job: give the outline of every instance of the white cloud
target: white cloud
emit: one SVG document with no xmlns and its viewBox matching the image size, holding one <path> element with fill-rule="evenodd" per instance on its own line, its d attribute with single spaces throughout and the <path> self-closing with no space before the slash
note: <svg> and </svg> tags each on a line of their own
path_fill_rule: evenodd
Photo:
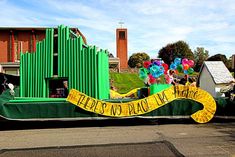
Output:
<svg viewBox="0 0 235 157">
<path fill-rule="evenodd" d="M 193 28 L 189 27 L 181 26 L 183 27 L 174 27 L 169 30 L 172 34 L 176 35 L 180 35 L 185 36 L 189 34 L 191 31 L 192 33 Z"/>
<path fill-rule="evenodd" d="M 148 52 L 152 56 L 156 56 L 157 51 L 167 44 L 179 40 L 183 40 L 190 44 L 191 49 L 202 46 L 209 50 L 210 55 L 217 53 L 224 53 L 228 56 L 231 56 L 235 50 L 234 46 L 235 44 L 235 0 L 222 0 L 218 1 L 210 0 L 146 0 L 131 0 L 123 1 L 115 0 L 81 1 L 67 1 L 61 0 L 23 1 L 23 4 L 29 4 L 34 6 L 35 8 L 28 6 L 22 6 L 20 0 L 13 3 L 14 1 L 0 0 L 1 10 L 0 15 L 1 19 L 0 26 L 55 26 L 61 24 L 80 28 L 87 38 L 88 43 L 96 45 L 105 49 L 106 48 L 115 55 L 116 53 L 115 31 L 117 24 L 121 19 L 125 22 L 124 26 L 128 27 L 129 50 L 129 54 L 142 51 Z"/>
</svg>

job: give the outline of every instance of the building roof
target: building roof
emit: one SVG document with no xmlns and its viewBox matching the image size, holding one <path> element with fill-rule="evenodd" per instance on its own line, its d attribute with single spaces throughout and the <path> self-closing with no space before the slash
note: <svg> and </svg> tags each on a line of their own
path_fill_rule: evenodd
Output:
<svg viewBox="0 0 235 157">
<path fill-rule="evenodd" d="M 199 74 L 199 78 L 198 81 L 200 78 L 200 76 L 203 68 L 207 68 L 208 71 L 212 77 L 213 80 L 215 84 L 222 84 L 231 82 L 231 81 L 235 79 L 233 77 L 227 68 L 222 61 L 205 61 L 202 66 Z"/>
<path fill-rule="evenodd" d="M 120 61 L 120 59 L 118 58 L 109 58 L 109 62 L 112 63 L 119 63 Z"/>
<path fill-rule="evenodd" d="M 0 26 L 0 30 L 17 30 L 22 31 L 33 30 L 44 31 L 49 28 L 58 29 L 58 27 L 54 27 L 38 26 L 18 26 L 20 27 L 16 26 Z M 69 29 L 71 30 L 76 34 L 81 36 L 85 44 L 87 44 L 86 38 L 78 28 L 76 28 L 73 27 Z"/>
<path fill-rule="evenodd" d="M 31 29 L 38 30 L 46 30 L 48 28 L 57 28 L 55 27 L 51 27 L 37 26 L 21 26 L 23 27 L 19 26 L 20 27 L 14 26 L 0 26 L 0 30 L 11 30 L 9 29 L 18 30 L 33 30 Z"/>
</svg>

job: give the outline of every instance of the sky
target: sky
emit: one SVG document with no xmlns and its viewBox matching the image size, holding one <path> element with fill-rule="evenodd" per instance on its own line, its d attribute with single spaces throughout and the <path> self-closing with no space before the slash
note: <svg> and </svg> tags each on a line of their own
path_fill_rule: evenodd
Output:
<svg viewBox="0 0 235 157">
<path fill-rule="evenodd" d="M 124 22 L 123 28 L 128 28 L 128 55 L 139 52 L 147 52 L 152 58 L 156 58 L 160 49 L 168 44 L 182 40 L 189 44 L 192 51 L 199 47 L 203 47 L 208 50 L 210 56 L 220 53 L 229 57 L 235 54 L 235 0 L 29 0 L 0 0 L 0 26 L 28 27 L 40 26 L 47 27 L 56 27 L 61 24 L 71 27 L 77 27 L 85 36 L 89 45 L 95 45 L 102 49 L 106 49 L 116 57 L 116 28 L 121 28 L 119 21 Z"/>
</svg>

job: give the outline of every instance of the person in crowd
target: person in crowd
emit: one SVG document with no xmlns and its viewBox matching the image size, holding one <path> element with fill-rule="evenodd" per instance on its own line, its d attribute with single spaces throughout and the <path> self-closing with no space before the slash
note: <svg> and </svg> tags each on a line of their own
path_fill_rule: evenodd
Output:
<svg viewBox="0 0 235 157">
<path fill-rule="evenodd" d="M 169 70 L 168 75 L 166 75 L 166 83 L 169 84 L 176 85 L 177 83 L 175 81 L 174 77 L 175 71 L 173 70 Z"/>
<path fill-rule="evenodd" d="M 112 79 L 110 79 L 110 89 L 114 91 L 117 91 L 117 89 L 114 85 L 114 80 Z"/>
<path fill-rule="evenodd" d="M 63 81 L 63 88 L 64 88 L 63 92 L 63 96 L 65 99 L 68 95 L 68 82 L 67 81 Z"/>
<path fill-rule="evenodd" d="M 161 78 L 159 77 L 160 78 L 156 78 L 156 82 L 157 84 L 161 84 Z"/>
<path fill-rule="evenodd" d="M 150 77 L 146 77 L 144 80 L 144 83 L 146 87 L 149 87 L 151 84 L 149 78 Z"/>
<path fill-rule="evenodd" d="M 7 83 L 7 85 L 10 90 L 10 94 L 14 96 L 15 92 L 14 91 L 14 85 L 11 83 Z"/>
<path fill-rule="evenodd" d="M 179 84 L 186 85 L 188 85 L 189 84 L 188 79 L 189 78 L 187 74 L 186 73 L 182 79 L 180 79 Z"/>
<path fill-rule="evenodd" d="M 190 86 L 195 87 L 196 87 L 196 81 L 195 77 L 193 77 L 189 78 L 189 80 Z"/>
<path fill-rule="evenodd" d="M 3 77 L 4 80 L 1 85 L 1 89 L 0 93 L 1 95 L 3 91 L 4 92 L 7 88 L 7 79 L 5 75 L 3 75 L 4 79 Z"/>
</svg>

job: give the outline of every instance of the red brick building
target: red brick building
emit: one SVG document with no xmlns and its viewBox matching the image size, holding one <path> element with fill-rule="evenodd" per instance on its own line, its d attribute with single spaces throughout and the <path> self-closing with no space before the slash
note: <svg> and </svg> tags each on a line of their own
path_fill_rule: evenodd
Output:
<svg viewBox="0 0 235 157">
<path fill-rule="evenodd" d="M 0 72 L 11 74 L 19 75 L 19 68 L 20 52 L 34 52 L 36 48 L 36 42 L 44 39 L 47 27 L 0 27 Z M 116 31 L 116 45 L 117 58 L 110 59 L 110 64 L 113 64 L 118 65 L 118 69 L 127 69 L 128 67 L 128 50 L 127 43 L 128 45 L 127 36 L 127 29 L 123 28 L 118 28 Z M 76 28 L 71 28 L 71 29 L 74 33 L 82 36 L 84 42 L 86 43 L 86 39 L 82 33 Z"/>
<path fill-rule="evenodd" d="M 46 28 L 40 27 L 28 28 L 30 27 L 0 27 L 0 54 L 1 54 L 0 58 L 0 62 L 5 62 L 3 63 L 10 62 L 15 62 L 19 60 L 20 58 L 20 51 L 24 52 L 29 51 L 27 52 L 31 52 L 35 51 L 36 47 L 36 41 L 39 41 L 44 39 L 45 37 L 45 32 Z"/>
<path fill-rule="evenodd" d="M 40 41 L 44 39 L 45 37 L 46 28 L 44 27 L 0 27 L 0 72 L 3 72 L 8 74 L 12 74 L 19 75 L 19 68 L 20 52 L 21 52 L 25 53 L 26 51 L 31 52 L 35 51 L 36 47 L 36 41 Z"/>
<path fill-rule="evenodd" d="M 20 52 L 34 52 L 36 49 L 36 42 L 39 41 L 43 40 L 45 37 L 47 27 L 0 27 L 0 72 L 11 74 L 19 75 L 19 68 Z M 75 34 L 83 36 L 82 37 L 84 42 L 86 43 L 86 39 L 80 31 L 76 28 L 71 28 L 71 29 Z"/>
<path fill-rule="evenodd" d="M 119 57 L 120 63 L 120 69 L 127 69 L 128 67 L 128 46 L 127 48 L 128 42 L 127 33 L 127 29 L 123 28 L 119 28 L 117 29 L 116 30 L 116 49 L 118 59 Z"/>
</svg>

